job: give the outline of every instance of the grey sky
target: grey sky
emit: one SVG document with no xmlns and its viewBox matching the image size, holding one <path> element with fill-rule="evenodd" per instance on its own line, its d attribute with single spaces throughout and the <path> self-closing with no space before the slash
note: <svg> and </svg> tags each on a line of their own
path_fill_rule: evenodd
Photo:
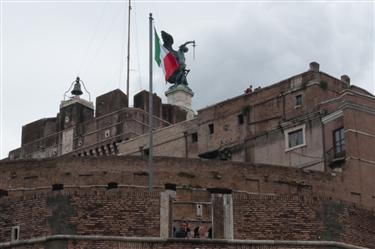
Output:
<svg viewBox="0 0 375 249">
<path fill-rule="evenodd" d="M 180 2 L 136 1 L 132 10 L 131 73 L 131 95 L 148 87 L 148 14 L 153 12 L 157 31 L 165 30 L 174 36 L 175 47 L 188 40 L 197 40 L 195 61 L 191 49 L 187 55 L 187 63 L 191 71 L 188 80 L 195 94 L 192 105 L 197 109 L 240 94 L 250 83 L 255 86 L 265 86 L 306 70 L 310 61 L 319 61 L 322 71 L 339 78 L 343 74 L 349 74 L 353 83 L 375 94 L 374 73 L 374 41 L 375 31 L 373 2 L 245 2 Z M 2 1 L 1 24 L 2 59 L 1 111 L 0 158 L 6 157 L 9 151 L 20 146 L 22 125 L 44 117 L 56 116 L 64 93 L 77 75 L 81 77 L 94 99 L 99 95 L 119 87 L 125 91 L 125 74 L 127 1 L 55 2 L 50 1 L 28 2 Z M 157 94 L 165 99 L 163 94 L 166 89 L 161 70 L 155 66 L 154 77 L 154 88 Z"/>
</svg>

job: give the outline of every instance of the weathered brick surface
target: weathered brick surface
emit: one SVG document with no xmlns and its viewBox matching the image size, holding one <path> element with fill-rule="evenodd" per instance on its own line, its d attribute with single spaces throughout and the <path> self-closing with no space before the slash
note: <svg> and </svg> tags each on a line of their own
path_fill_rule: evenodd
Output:
<svg viewBox="0 0 375 249">
<path fill-rule="evenodd" d="M 10 241 L 11 226 L 20 225 L 20 239 L 28 239 L 47 235 L 58 234 L 96 235 L 129 236 L 159 236 L 160 210 L 159 193 L 133 192 L 123 192 L 119 189 L 109 190 L 94 190 L 90 189 L 69 192 L 65 191 L 46 194 L 32 194 L 20 197 L 6 197 L 0 199 L 0 241 Z"/>
<path fill-rule="evenodd" d="M 0 241 L 9 241 L 11 227 L 19 224 L 21 228 L 20 239 L 26 239 L 56 234 L 126 236 L 155 237 L 159 236 L 160 216 L 160 204 L 158 192 L 150 194 L 144 191 L 136 191 L 126 188 L 107 190 L 97 187 L 89 187 L 53 192 L 30 191 L 21 196 L 1 197 L 0 202 Z M 277 240 L 324 240 L 345 242 L 351 244 L 372 247 L 375 243 L 375 217 L 371 211 L 354 206 L 349 203 L 333 201 L 326 197 L 316 197 L 310 194 L 290 195 L 275 195 L 251 194 L 234 192 L 233 206 L 234 222 L 234 235 L 236 239 Z M 209 201 L 207 192 L 190 190 L 177 189 L 177 200 L 197 201 Z M 180 209 L 175 215 L 189 217 L 187 213 L 196 211 L 194 209 L 186 210 Z M 92 242 L 87 242 L 89 248 Z M 213 213 L 220 216 L 220 212 Z"/>
<path fill-rule="evenodd" d="M 372 248 L 375 244 L 375 231 L 371 228 L 375 227 L 375 217 L 372 212 L 343 203 L 335 202 L 325 198 L 293 196 L 262 196 L 243 194 L 236 194 L 234 197 L 234 230 L 235 238 L 242 239 L 253 239 L 260 240 L 264 239 L 285 240 L 318 240 L 339 241 L 351 244 L 365 246 Z"/>
<path fill-rule="evenodd" d="M 79 190 L 55 192 L 47 194 L 30 193 L 20 197 L 4 197 L 0 199 L 0 242 L 9 241 L 11 227 L 19 224 L 21 229 L 20 236 L 21 240 L 42 237 L 48 235 L 85 235 L 155 237 L 159 237 L 160 215 L 160 207 L 159 194 L 135 191 L 128 192 L 121 189 L 106 190 L 95 188 L 88 188 Z M 288 195 L 265 195 L 241 193 L 234 192 L 233 202 L 234 238 L 245 240 L 290 240 L 313 241 L 334 241 L 372 248 L 375 243 L 375 217 L 372 212 L 355 206 L 349 203 L 333 201 L 325 197 Z M 65 242 L 64 246 L 54 247 L 63 241 L 48 241 L 45 248 L 111 248 L 113 242 L 104 241 L 96 242 L 88 241 L 77 241 Z M 223 244 L 198 244 L 202 248 L 222 248 Z M 220 221 L 221 212 L 213 204 L 215 219 Z M 198 199 L 203 197 L 203 193 L 190 190 L 190 194 Z M 167 248 L 176 248 L 174 243 L 162 244 Z M 157 243 L 149 245 L 145 248 L 159 248 Z M 177 190 L 177 199 L 183 199 Z M 268 247 L 270 248 L 294 248 L 296 247 Z M 225 248 L 232 248 L 235 245 L 225 245 Z M 137 248 L 141 246 L 138 242 L 133 245 Z M 18 247 L 22 248 L 34 248 L 32 247 Z M 188 246 L 183 244 L 181 248 Z"/>
<path fill-rule="evenodd" d="M 126 107 L 128 107 L 128 102 L 127 104 L 128 99 L 127 95 L 120 90 L 121 89 L 117 89 L 112 91 L 105 94 L 101 95 L 96 98 L 96 108 L 95 112 L 97 117 L 114 112 L 115 111 L 120 110 Z"/>
<path fill-rule="evenodd" d="M 216 161 L 202 161 L 198 159 L 164 158 L 154 158 L 154 185 L 163 187 L 165 183 L 176 183 L 179 187 L 194 188 L 224 187 L 236 190 L 260 193 L 289 194 L 307 195 L 312 194 L 330 197 L 337 200 L 342 200 L 364 205 L 368 209 L 373 209 L 373 205 L 369 200 L 367 205 L 359 200 L 353 200 L 351 192 L 356 191 L 363 185 L 369 187 L 368 183 L 355 181 L 348 186 L 346 175 L 338 173 L 334 175 L 329 173 L 307 172 L 291 168 L 263 165 L 255 165 L 243 163 Z M 124 157 L 114 156 L 112 157 L 82 158 L 72 158 L 66 157 L 58 159 L 48 160 L 13 161 L 0 163 L 0 189 L 7 189 L 12 196 L 22 194 L 16 189 L 31 188 L 41 187 L 50 192 L 52 184 L 61 183 L 67 188 L 91 185 L 101 185 L 105 187 L 110 181 L 125 185 L 138 185 L 147 186 L 148 161 L 140 157 Z M 355 180 L 360 173 L 353 167 L 348 167 Z M 368 189 L 369 194 L 373 189 Z"/>
</svg>

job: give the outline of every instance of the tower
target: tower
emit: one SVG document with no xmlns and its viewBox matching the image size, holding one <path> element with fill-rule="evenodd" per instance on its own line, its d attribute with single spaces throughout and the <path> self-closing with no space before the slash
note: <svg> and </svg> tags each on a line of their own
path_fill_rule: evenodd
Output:
<svg viewBox="0 0 375 249">
<path fill-rule="evenodd" d="M 81 87 L 81 83 L 83 83 L 78 76 L 71 86 L 74 84 L 73 90 L 71 92 L 72 96 L 67 100 L 65 100 L 66 93 L 69 92 L 70 88 L 68 90 L 64 95 L 64 100 L 60 104 L 60 111 L 57 116 L 58 123 L 58 127 L 57 132 L 62 131 L 62 142 L 61 153 L 62 155 L 73 151 L 73 138 L 77 136 L 77 134 L 74 134 L 74 127 L 80 124 L 93 118 L 94 116 L 94 107 L 93 102 L 90 101 L 90 94 L 89 97 L 89 101 L 88 101 L 79 97 L 83 94 Z M 89 94 L 85 87 L 84 87 L 87 93 Z"/>
</svg>

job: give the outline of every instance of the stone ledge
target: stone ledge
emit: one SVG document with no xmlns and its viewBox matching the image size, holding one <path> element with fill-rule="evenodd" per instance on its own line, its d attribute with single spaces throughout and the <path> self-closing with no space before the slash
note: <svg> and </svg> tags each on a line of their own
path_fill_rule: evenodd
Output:
<svg viewBox="0 0 375 249">
<path fill-rule="evenodd" d="M 280 245 L 287 246 L 313 246 L 320 247 L 324 249 L 328 246 L 337 249 L 370 249 L 365 247 L 357 246 L 341 242 L 329 241 L 311 241 L 289 240 L 241 240 L 233 239 L 235 240 L 215 239 L 183 239 L 173 238 L 151 237 L 133 237 L 111 236 L 89 235 L 52 235 L 48 236 L 35 238 L 13 242 L 4 242 L 0 243 L 0 248 L 10 248 L 23 245 L 29 245 L 51 241 L 63 240 L 98 241 L 107 241 L 128 242 L 151 243 L 165 243 L 188 244 L 207 244 L 230 245 L 265 245 L 276 246 Z"/>
</svg>

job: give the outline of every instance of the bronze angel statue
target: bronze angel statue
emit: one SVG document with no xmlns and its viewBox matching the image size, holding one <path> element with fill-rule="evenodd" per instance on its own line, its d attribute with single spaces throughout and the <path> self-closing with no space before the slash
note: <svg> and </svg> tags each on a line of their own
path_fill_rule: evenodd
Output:
<svg viewBox="0 0 375 249">
<path fill-rule="evenodd" d="M 191 71 L 186 68 L 185 60 L 185 56 L 184 54 L 188 52 L 187 44 L 193 44 L 194 47 L 195 45 L 195 41 L 188 41 L 181 45 L 180 45 L 178 51 L 174 50 L 172 46 L 174 42 L 173 37 L 165 31 L 161 31 L 162 41 L 163 39 L 163 45 L 176 59 L 178 66 L 176 70 L 174 72 L 167 80 L 167 82 L 172 83 L 170 84 L 178 85 L 182 84 L 186 86 L 188 85 L 187 78 L 187 74 Z"/>
</svg>

